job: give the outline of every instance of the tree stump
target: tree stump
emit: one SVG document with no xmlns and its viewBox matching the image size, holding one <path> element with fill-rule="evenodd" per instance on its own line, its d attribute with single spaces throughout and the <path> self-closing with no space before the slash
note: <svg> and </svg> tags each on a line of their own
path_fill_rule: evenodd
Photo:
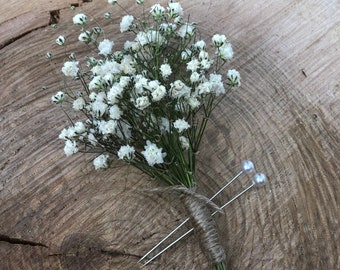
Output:
<svg viewBox="0 0 340 270">
<path fill-rule="evenodd" d="M 224 209 L 224 215 L 216 218 L 226 251 L 228 269 L 339 269 L 339 150 L 340 6 L 337 0 L 285 1 L 200 1 L 188 0 L 181 3 L 187 15 L 201 26 L 208 38 L 217 32 L 226 34 L 234 47 L 235 57 L 229 66 L 237 68 L 242 75 L 242 87 L 228 95 L 213 113 L 198 159 L 199 191 L 209 197 L 239 170 L 239 165 L 244 158 L 253 160 L 257 170 L 267 174 L 270 183 L 263 189 L 254 189 Z M 185 218 L 176 200 L 166 194 L 147 192 L 149 188 L 160 186 L 135 169 L 118 164 L 115 168 L 100 172 L 94 170 L 90 162 L 95 156 L 77 155 L 66 159 L 62 150 L 62 142 L 57 139 L 59 131 L 69 123 L 59 107 L 50 104 L 50 96 L 62 87 L 60 71 L 64 56 L 56 55 L 51 66 L 44 58 L 45 52 L 55 49 L 54 40 L 61 34 L 74 37 L 70 47 L 78 56 L 86 56 L 87 46 L 79 46 L 74 28 L 70 27 L 75 11 L 70 10 L 71 3 L 79 6 L 76 12 L 85 12 L 100 21 L 106 11 L 113 13 L 113 23 L 103 21 L 106 33 L 118 46 L 123 42 L 118 26 L 122 14 L 118 8 L 109 6 L 106 1 L 62 1 L 48 3 L 27 1 L 4 1 L 0 19 L 0 103 L 1 132 L 0 137 L 0 269 L 143 269 L 138 259 Z M 199 242 L 192 234 L 173 247 L 144 269 L 209 269 L 209 262 L 201 250 Z M 219 205 L 231 198 L 251 181 L 244 177 L 215 201 Z M 138 11 L 133 0 L 123 2 L 124 7 L 133 14 Z M 49 25 L 57 21 L 57 29 Z"/>
</svg>

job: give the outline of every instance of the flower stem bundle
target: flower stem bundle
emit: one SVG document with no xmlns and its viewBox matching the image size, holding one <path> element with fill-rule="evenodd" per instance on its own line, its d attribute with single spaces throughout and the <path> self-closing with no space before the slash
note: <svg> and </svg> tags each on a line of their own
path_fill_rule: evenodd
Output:
<svg viewBox="0 0 340 270">
<path fill-rule="evenodd" d="M 72 122 L 72 125 L 62 130 L 58 138 L 65 140 L 64 150 L 67 157 L 78 152 L 99 153 L 93 162 L 96 169 L 107 169 L 115 158 L 132 165 L 156 180 L 172 186 L 177 185 L 193 188 L 197 184 L 195 175 L 196 159 L 207 124 L 212 112 L 224 96 L 229 88 L 240 85 L 240 74 L 234 69 L 225 70 L 225 66 L 233 56 L 232 46 L 224 34 L 215 34 L 209 42 L 202 39 L 197 24 L 185 18 L 183 9 L 179 3 L 169 2 L 166 8 L 159 4 L 153 5 L 147 13 L 144 6 L 141 18 L 131 14 L 123 16 L 119 26 L 121 34 L 129 37 L 121 48 L 116 48 L 114 39 L 103 38 L 104 30 L 97 26 L 92 28 L 88 27 L 87 15 L 80 13 L 73 16 L 73 22 L 80 30 L 79 41 L 95 48 L 97 54 L 87 56 L 85 60 L 77 59 L 73 53 L 60 69 L 67 78 L 80 81 L 77 91 L 65 89 L 52 96 L 52 102 L 59 104 L 69 103 L 72 108 L 83 116 L 83 121 Z M 59 36 L 55 42 L 61 46 L 67 46 L 67 37 Z M 108 1 L 113 5 L 119 5 L 118 1 Z M 144 5 L 144 1 L 138 0 L 137 4 Z M 104 18 L 109 18 L 111 13 L 106 13 Z M 45 56 L 49 59 L 53 55 L 49 53 Z"/>
</svg>

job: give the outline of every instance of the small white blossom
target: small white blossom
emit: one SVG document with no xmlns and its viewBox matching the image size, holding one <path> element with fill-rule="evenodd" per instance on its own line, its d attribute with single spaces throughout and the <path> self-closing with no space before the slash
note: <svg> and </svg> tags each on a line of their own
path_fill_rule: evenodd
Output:
<svg viewBox="0 0 340 270">
<path fill-rule="evenodd" d="M 228 43 L 223 45 L 217 49 L 217 53 L 218 57 L 219 57 L 224 60 L 231 60 L 233 57 L 233 51 L 232 47 L 230 43 Z"/>
<path fill-rule="evenodd" d="M 65 36 L 59 36 L 56 40 L 56 44 L 61 46 L 65 44 L 66 40 Z"/>
<path fill-rule="evenodd" d="M 194 47 L 200 51 L 205 50 L 206 46 L 206 44 L 204 40 L 201 40 L 197 41 L 194 45 Z"/>
<path fill-rule="evenodd" d="M 104 135 L 115 134 L 117 126 L 117 121 L 113 120 L 106 121 L 102 120 L 103 121 L 99 121 L 98 126 L 98 131 Z"/>
<path fill-rule="evenodd" d="M 121 97 L 121 95 L 124 89 L 119 83 L 115 83 L 110 89 L 107 95 L 108 102 L 111 104 L 113 104 L 117 103 L 119 97 Z"/>
<path fill-rule="evenodd" d="M 152 15 L 154 19 L 154 20 L 158 20 L 163 17 L 165 12 L 165 8 L 163 7 L 159 4 L 156 4 L 152 6 L 150 12 Z"/>
<path fill-rule="evenodd" d="M 212 38 L 212 42 L 214 43 L 215 47 L 220 47 L 224 45 L 225 43 L 226 45 L 227 39 L 225 35 L 215 34 Z"/>
<path fill-rule="evenodd" d="M 74 129 L 77 134 L 82 134 L 86 132 L 86 128 L 83 122 L 78 121 L 78 123 L 77 121 L 74 125 Z"/>
<path fill-rule="evenodd" d="M 97 100 L 92 103 L 92 110 L 94 113 L 96 117 L 101 117 L 105 113 L 108 106 L 107 104 L 99 100 Z M 98 95 L 97 96 L 98 98 Z"/>
<path fill-rule="evenodd" d="M 67 156 L 71 156 L 73 154 L 78 152 L 78 148 L 76 143 L 75 141 L 67 140 L 66 139 L 65 144 L 64 151 L 66 155 Z"/>
<path fill-rule="evenodd" d="M 180 29 L 178 30 L 178 34 L 181 38 L 185 38 L 192 37 L 194 33 L 195 29 L 195 26 L 193 24 L 189 24 L 187 23 L 183 25 L 182 25 Z"/>
<path fill-rule="evenodd" d="M 180 4 L 180 3 L 169 2 L 168 7 L 169 16 L 172 18 L 180 16 L 183 16 L 184 12 L 183 13 L 183 9 Z"/>
<path fill-rule="evenodd" d="M 74 110 L 78 111 L 82 110 L 85 106 L 86 105 L 85 101 L 82 97 L 78 97 L 77 99 L 73 101 L 73 105 L 72 106 Z"/>
<path fill-rule="evenodd" d="M 200 74 L 195 71 L 195 72 L 192 73 L 190 77 L 190 81 L 191 83 L 195 83 L 199 81 L 200 81 L 201 77 Z"/>
<path fill-rule="evenodd" d="M 86 24 L 87 20 L 87 16 L 84 14 L 80 13 L 76 15 L 73 18 L 73 23 L 77 25 L 82 25 Z"/>
<path fill-rule="evenodd" d="M 63 129 L 59 135 L 59 139 L 68 140 L 70 140 L 77 136 L 75 128 L 73 126 L 69 126 L 71 127 L 65 128 Z"/>
<path fill-rule="evenodd" d="M 114 104 L 114 105 L 110 107 L 109 111 L 110 115 L 110 118 L 115 120 L 119 120 L 122 114 L 122 112 L 118 106 L 119 105 Z"/>
<path fill-rule="evenodd" d="M 132 21 L 133 23 L 134 17 L 131 15 L 127 15 L 123 17 L 121 22 L 120 25 L 120 30 L 123 34 L 123 32 L 127 32 L 130 28 L 132 25 Z"/>
<path fill-rule="evenodd" d="M 151 94 L 152 96 L 152 100 L 154 101 L 158 101 L 162 99 L 166 94 L 166 89 L 163 85 L 159 85 Z"/>
<path fill-rule="evenodd" d="M 119 1 L 116 0 L 108 0 L 108 3 L 114 5 Z"/>
<path fill-rule="evenodd" d="M 184 61 L 188 59 L 192 56 L 192 51 L 189 49 L 185 49 L 187 50 L 182 51 L 181 56 L 182 60 L 184 60 Z"/>
<path fill-rule="evenodd" d="M 180 133 L 185 130 L 189 128 L 190 128 L 190 126 L 188 122 L 183 119 L 177 119 L 173 124 L 173 125 L 178 131 Z"/>
<path fill-rule="evenodd" d="M 104 39 L 104 40 L 100 42 L 98 46 L 99 52 L 99 54 L 101 54 L 105 56 L 109 55 L 110 54 L 111 54 L 114 43 L 114 42 L 107 39 Z"/>
<path fill-rule="evenodd" d="M 124 145 L 126 146 L 121 146 L 118 152 L 117 151 L 118 158 L 124 160 L 124 159 L 128 160 L 132 160 L 133 159 L 135 155 L 134 156 L 135 151 L 134 147 L 133 147 L 129 145 Z"/>
<path fill-rule="evenodd" d="M 222 80 L 222 76 L 220 74 L 216 74 L 212 73 L 211 75 L 210 73 L 209 81 L 211 85 L 211 91 L 215 93 L 217 95 L 223 94 L 225 93 L 225 89 Z"/>
<path fill-rule="evenodd" d="M 86 31 L 81 33 L 78 37 L 78 40 L 82 42 L 88 43 L 92 41 L 92 33 L 90 31 L 86 30 Z"/>
<path fill-rule="evenodd" d="M 197 87 L 198 93 L 199 95 L 203 95 L 211 93 L 211 91 L 212 87 L 210 82 L 204 82 L 200 84 Z"/>
<path fill-rule="evenodd" d="M 78 66 L 79 62 L 77 61 L 68 61 L 64 63 L 64 65 L 61 70 L 63 72 L 65 76 L 76 77 L 77 75 L 79 70 Z"/>
<path fill-rule="evenodd" d="M 124 55 L 124 56 L 121 62 L 121 71 L 126 74 L 131 75 L 135 74 L 136 70 L 133 65 L 134 64 L 134 60 L 132 56 L 130 55 Z"/>
<path fill-rule="evenodd" d="M 65 97 L 65 93 L 62 91 L 57 92 L 55 95 L 54 94 L 51 98 L 51 101 L 54 103 L 59 104 L 57 103 L 61 103 L 63 102 Z"/>
<path fill-rule="evenodd" d="M 103 169 L 104 169 L 108 168 L 109 164 L 108 163 L 109 156 L 107 155 L 101 154 L 103 155 L 101 155 L 97 157 L 93 160 L 93 163 L 96 170 Z"/>
<path fill-rule="evenodd" d="M 194 97 L 192 96 L 188 98 L 187 101 L 188 105 L 192 108 L 190 109 L 195 109 L 199 107 L 200 105 L 200 103 L 198 99 L 196 98 L 198 97 Z"/>
<path fill-rule="evenodd" d="M 151 104 L 148 97 L 146 96 L 141 96 L 136 99 L 135 104 L 136 108 L 141 109 L 139 110 L 144 110 L 146 108 Z"/>
<path fill-rule="evenodd" d="M 239 86 L 241 85 L 240 78 L 241 80 L 240 75 L 240 74 L 237 70 L 233 69 L 229 70 L 228 69 L 227 76 L 228 80 L 228 84 L 232 86 Z"/>
<path fill-rule="evenodd" d="M 166 156 L 166 153 L 162 153 L 162 148 L 159 148 L 153 143 L 148 140 L 145 145 L 144 148 L 146 150 L 141 152 L 144 157 L 149 165 L 149 166 L 153 166 L 156 164 L 160 164 L 164 162 L 163 158 Z"/>
<path fill-rule="evenodd" d="M 187 86 L 180 80 L 176 80 L 175 82 L 171 84 L 171 87 L 170 92 L 172 97 L 175 98 L 179 98 L 187 96 L 191 95 L 190 94 L 191 88 Z"/>
<path fill-rule="evenodd" d="M 193 59 L 187 63 L 187 70 L 193 71 L 191 72 L 198 71 L 196 70 L 200 67 L 200 63 L 198 59 L 195 58 Z"/>
<path fill-rule="evenodd" d="M 171 75 L 172 74 L 172 70 L 170 65 L 168 64 L 162 64 L 160 67 L 161 74 L 164 79 L 165 79 Z"/>
<path fill-rule="evenodd" d="M 190 147 L 189 139 L 184 136 L 180 136 L 179 139 L 180 142 L 182 147 L 184 150 L 188 150 Z"/>
<path fill-rule="evenodd" d="M 101 76 L 94 76 L 92 80 L 90 82 L 88 86 L 90 91 L 91 90 L 97 89 L 101 87 L 103 82 L 102 81 Z"/>
</svg>

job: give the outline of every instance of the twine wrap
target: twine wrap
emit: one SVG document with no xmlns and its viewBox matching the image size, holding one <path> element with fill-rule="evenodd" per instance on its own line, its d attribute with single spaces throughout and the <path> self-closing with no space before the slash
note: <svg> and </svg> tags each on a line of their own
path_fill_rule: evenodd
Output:
<svg viewBox="0 0 340 270">
<path fill-rule="evenodd" d="M 154 191 L 160 191 L 171 192 L 175 191 L 180 193 L 179 197 L 185 206 L 191 218 L 192 224 L 198 237 L 205 252 L 215 265 L 224 262 L 226 258 L 225 252 L 223 247 L 220 243 L 218 233 L 216 227 L 216 223 L 212 216 L 212 214 L 208 207 L 209 207 L 219 212 L 221 212 L 220 208 L 206 197 L 193 191 L 192 189 L 189 189 L 183 186 L 171 186 L 173 187 L 151 189 Z"/>
</svg>

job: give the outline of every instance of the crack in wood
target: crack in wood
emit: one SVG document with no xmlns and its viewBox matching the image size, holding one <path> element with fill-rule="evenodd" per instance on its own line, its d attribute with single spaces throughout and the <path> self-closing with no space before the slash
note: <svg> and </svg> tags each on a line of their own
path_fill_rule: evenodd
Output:
<svg viewBox="0 0 340 270">
<path fill-rule="evenodd" d="M 9 237 L 10 236 L 0 234 L 0 241 L 6 242 L 12 244 L 26 245 L 35 246 L 39 246 L 47 248 L 49 247 L 41 243 L 25 240 L 22 239 Z"/>
</svg>

